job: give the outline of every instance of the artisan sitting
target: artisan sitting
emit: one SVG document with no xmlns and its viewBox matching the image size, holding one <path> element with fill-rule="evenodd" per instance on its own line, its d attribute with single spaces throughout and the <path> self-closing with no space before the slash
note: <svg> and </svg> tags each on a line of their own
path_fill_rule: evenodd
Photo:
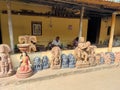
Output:
<svg viewBox="0 0 120 90">
<path fill-rule="evenodd" d="M 58 47 L 63 48 L 61 46 L 60 37 L 58 36 L 54 39 L 56 40 L 53 40 L 51 44 L 52 44 L 52 47 L 56 46 L 60 46 Z"/>
</svg>

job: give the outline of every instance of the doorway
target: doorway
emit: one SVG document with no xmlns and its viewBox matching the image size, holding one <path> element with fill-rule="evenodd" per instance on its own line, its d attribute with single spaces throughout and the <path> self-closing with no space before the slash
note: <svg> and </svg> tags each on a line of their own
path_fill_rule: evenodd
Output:
<svg viewBox="0 0 120 90">
<path fill-rule="evenodd" d="M 90 19 L 88 21 L 88 26 L 87 37 L 87 41 L 89 41 L 93 44 L 98 44 L 99 40 L 100 27 L 101 23 L 101 18 L 99 17 L 90 17 Z"/>
</svg>

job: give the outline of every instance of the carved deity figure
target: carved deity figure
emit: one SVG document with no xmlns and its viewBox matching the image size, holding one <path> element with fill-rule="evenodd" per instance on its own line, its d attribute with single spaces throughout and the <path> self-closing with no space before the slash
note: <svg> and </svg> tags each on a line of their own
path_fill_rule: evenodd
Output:
<svg viewBox="0 0 120 90">
<path fill-rule="evenodd" d="M 66 54 L 62 54 L 61 56 L 62 64 L 62 68 L 68 68 L 69 67 L 69 63 L 68 58 Z"/>
<path fill-rule="evenodd" d="M 34 51 L 35 52 L 36 51 L 36 47 L 35 43 L 37 42 L 36 36 L 32 36 L 27 35 L 23 36 L 19 36 L 18 40 L 20 44 L 30 44 L 28 52 Z"/>
<path fill-rule="evenodd" d="M 20 72 L 27 72 L 31 70 L 31 65 L 29 55 L 28 57 L 27 53 L 23 52 L 20 58 L 20 67 L 19 68 Z"/>
<path fill-rule="evenodd" d="M 115 52 L 115 63 L 118 64 L 120 63 L 120 52 Z"/>
<path fill-rule="evenodd" d="M 80 67 L 80 65 L 84 64 L 88 64 L 88 50 L 87 50 L 89 46 L 89 45 L 88 41 L 87 43 L 85 42 L 83 37 L 81 37 L 80 40 L 80 42 L 79 42 L 77 47 L 75 49 L 75 53 L 76 63 L 76 67 Z"/>
<path fill-rule="evenodd" d="M 44 70 L 45 69 L 49 68 L 49 61 L 47 56 L 43 56 L 42 61 L 42 65 Z"/>
<path fill-rule="evenodd" d="M 31 66 L 32 68 L 32 66 L 30 62 L 30 59 L 26 52 L 22 52 L 21 56 L 20 57 L 20 64 L 17 70 L 16 76 L 19 78 L 26 78 L 32 75 L 33 73 Z"/>
<path fill-rule="evenodd" d="M 69 64 L 69 68 L 74 68 L 75 66 L 76 61 L 74 56 L 72 55 L 74 54 L 69 54 L 68 56 Z"/>
<path fill-rule="evenodd" d="M 61 64 L 61 50 L 58 46 L 54 46 L 51 51 L 52 56 L 51 63 L 51 68 L 56 69 L 60 68 Z"/>
<path fill-rule="evenodd" d="M 96 61 L 96 64 L 99 65 L 100 64 L 101 54 L 99 52 L 98 55 L 97 53 L 95 57 Z"/>
<path fill-rule="evenodd" d="M 5 44 L 1 44 L 0 47 L 0 77 L 4 77 L 9 76 L 14 74 L 13 69 L 12 62 L 10 58 L 9 52 L 11 51 L 9 46 Z"/>
<path fill-rule="evenodd" d="M 34 60 L 34 71 L 38 71 L 43 69 L 42 62 L 42 61 L 39 57 L 35 57 Z"/>
<path fill-rule="evenodd" d="M 110 64 L 114 63 L 114 59 L 115 59 L 114 53 L 110 52 L 106 52 L 104 56 L 105 64 Z"/>
<path fill-rule="evenodd" d="M 87 48 L 88 54 L 88 60 L 90 64 L 90 66 L 93 66 L 97 64 L 96 60 L 96 56 L 95 51 L 96 46 L 92 45 L 88 46 L 88 50 Z"/>
<path fill-rule="evenodd" d="M 76 67 L 86 67 L 90 65 L 95 65 L 96 64 L 95 59 L 95 50 L 96 46 L 91 45 L 91 43 L 89 41 L 85 42 L 84 39 L 84 37 L 81 37 L 77 47 L 76 46 L 75 51 L 74 55 L 75 53 L 76 63 Z"/>
</svg>

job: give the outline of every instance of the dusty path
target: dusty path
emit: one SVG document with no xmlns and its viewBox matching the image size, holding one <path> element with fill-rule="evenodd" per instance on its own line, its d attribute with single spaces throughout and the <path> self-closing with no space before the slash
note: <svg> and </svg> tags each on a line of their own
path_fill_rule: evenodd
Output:
<svg viewBox="0 0 120 90">
<path fill-rule="evenodd" d="M 62 76 L 57 78 L 47 80 L 32 82 L 28 82 L 18 85 L 11 84 L 6 86 L 0 86 L 0 90 L 120 90 L 120 67 L 116 67 L 118 68 L 106 69 L 98 71 L 91 72 L 87 73 L 71 75 L 66 76 Z"/>
</svg>

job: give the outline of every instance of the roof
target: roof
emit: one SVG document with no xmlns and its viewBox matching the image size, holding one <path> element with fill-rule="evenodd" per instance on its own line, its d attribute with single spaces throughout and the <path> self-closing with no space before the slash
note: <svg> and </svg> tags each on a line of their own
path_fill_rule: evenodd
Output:
<svg viewBox="0 0 120 90">
<path fill-rule="evenodd" d="M 85 7 L 85 12 L 84 16 L 91 17 L 101 17 L 110 16 L 113 12 L 118 11 L 120 11 L 120 3 L 112 2 L 112 0 L 10 0 L 13 1 L 17 1 L 27 3 L 33 3 L 38 4 L 51 6 L 52 7 L 52 11 L 48 13 L 51 15 L 57 16 L 56 14 L 54 13 L 61 14 L 59 15 L 58 16 L 68 16 L 69 18 L 69 16 L 73 17 L 71 16 L 75 17 L 79 17 L 80 13 L 80 11 L 81 7 Z"/>
</svg>

